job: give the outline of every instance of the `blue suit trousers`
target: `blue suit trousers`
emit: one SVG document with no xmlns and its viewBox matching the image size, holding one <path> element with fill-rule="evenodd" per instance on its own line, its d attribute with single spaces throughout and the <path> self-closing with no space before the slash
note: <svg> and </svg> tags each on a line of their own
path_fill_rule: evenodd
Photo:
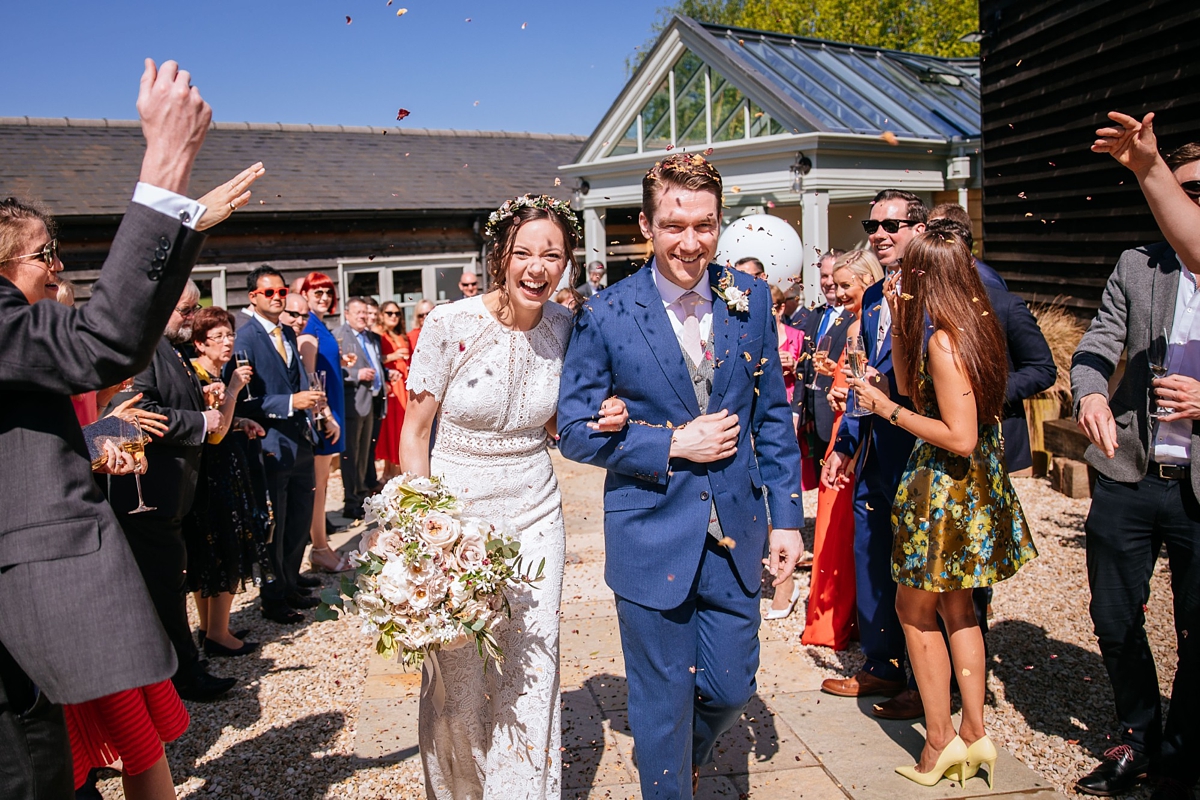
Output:
<svg viewBox="0 0 1200 800">
<path fill-rule="evenodd" d="M 861 647 L 866 657 L 865 670 L 880 679 L 894 681 L 905 680 L 906 642 L 895 606 L 897 587 L 891 572 L 894 534 L 891 523 L 891 511 L 897 487 L 880 474 L 873 458 L 869 456 L 865 461 L 855 491 L 855 559 L 856 599 Z"/>
</svg>

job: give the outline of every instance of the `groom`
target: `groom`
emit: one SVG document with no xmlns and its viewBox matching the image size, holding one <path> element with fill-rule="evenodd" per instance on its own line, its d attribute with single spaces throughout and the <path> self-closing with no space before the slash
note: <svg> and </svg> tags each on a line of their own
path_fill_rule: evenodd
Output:
<svg viewBox="0 0 1200 800">
<path fill-rule="evenodd" d="M 639 272 L 590 298 L 581 311 L 564 360 L 558 411 L 561 451 L 566 458 L 607 468 L 605 495 L 606 581 L 615 594 L 629 688 L 628 710 L 644 798 L 692 798 L 698 768 L 712 760 L 714 741 L 736 721 L 756 689 L 761 569 L 765 561 L 777 583 L 790 574 L 801 553 L 800 457 L 784 387 L 768 284 L 712 262 L 721 223 L 721 177 L 700 155 L 674 155 L 656 164 L 644 178 L 640 228 L 654 248 L 654 260 Z M 626 403 L 631 423 L 615 434 L 596 431 L 594 410 L 614 394 Z M 768 518 L 773 525 L 768 558 Z"/>
</svg>

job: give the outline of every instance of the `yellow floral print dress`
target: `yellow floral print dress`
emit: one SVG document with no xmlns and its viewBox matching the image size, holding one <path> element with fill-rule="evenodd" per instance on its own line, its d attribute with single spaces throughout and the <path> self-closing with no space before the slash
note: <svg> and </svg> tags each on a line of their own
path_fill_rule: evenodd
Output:
<svg viewBox="0 0 1200 800">
<path fill-rule="evenodd" d="M 936 592 L 988 586 L 1009 578 L 1037 555 L 1022 508 L 1004 467 L 1003 444 L 998 423 L 980 424 L 978 444 L 970 457 L 959 456 L 918 439 L 901 480 L 891 514 L 894 536 L 892 575 L 898 584 Z M 916 402 L 924 415 L 940 419 L 933 384 L 923 360 L 918 376 Z"/>
</svg>

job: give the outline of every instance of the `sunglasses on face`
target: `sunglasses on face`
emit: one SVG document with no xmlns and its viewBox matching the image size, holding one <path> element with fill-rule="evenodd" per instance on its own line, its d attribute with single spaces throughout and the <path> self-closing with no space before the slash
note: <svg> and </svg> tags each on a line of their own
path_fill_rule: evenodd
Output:
<svg viewBox="0 0 1200 800">
<path fill-rule="evenodd" d="M 282 299 L 287 297 L 289 293 L 289 289 L 286 287 L 274 288 L 257 289 L 250 294 L 260 294 L 266 298 L 269 299 L 277 295 Z"/>
<path fill-rule="evenodd" d="M 394 317 L 398 317 L 401 312 L 389 310 L 381 313 L 385 316 Z"/>
<path fill-rule="evenodd" d="M 894 234 L 898 232 L 901 226 L 910 226 L 918 223 L 910 220 L 890 219 L 883 220 L 862 220 L 862 226 L 868 235 L 874 235 L 881 226 L 887 234 Z"/>
<path fill-rule="evenodd" d="M 47 266 L 53 266 L 58 258 L 58 244 L 57 239 L 51 239 L 40 251 L 33 253 L 16 256 L 11 260 L 19 260 L 31 258 L 40 260 Z"/>
<path fill-rule="evenodd" d="M 333 289 L 313 289 L 309 291 L 314 297 L 318 298 L 325 297 L 332 298 L 334 295 Z"/>
<path fill-rule="evenodd" d="M 476 287 L 479 285 L 478 282 L 461 282 L 460 285 L 465 288 L 468 287 Z"/>
<path fill-rule="evenodd" d="M 427 316 L 427 312 L 425 313 L 420 313 L 415 315 L 416 320 L 421 320 L 425 318 Z"/>
<path fill-rule="evenodd" d="M 1182 183 L 1181 186 L 1187 195 L 1194 200 L 1200 199 L 1200 180 L 1196 180 L 1192 181 L 1187 181 Z"/>
</svg>

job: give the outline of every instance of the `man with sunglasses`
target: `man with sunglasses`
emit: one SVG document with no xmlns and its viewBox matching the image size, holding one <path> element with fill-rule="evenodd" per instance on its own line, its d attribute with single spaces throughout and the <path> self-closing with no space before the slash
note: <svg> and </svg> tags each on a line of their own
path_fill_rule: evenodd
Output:
<svg viewBox="0 0 1200 800">
<path fill-rule="evenodd" d="M 823 466 L 822 482 L 830 486 L 858 477 L 854 485 L 856 598 L 861 645 L 867 661 L 853 678 L 824 680 L 821 690 L 834 695 L 852 697 L 872 695 L 901 696 L 874 707 L 876 715 L 900 720 L 922 715 L 919 697 L 907 691 L 905 636 L 895 610 L 896 584 L 891 575 L 892 528 L 891 507 L 915 440 L 911 434 L 874 416 L 857 418 L 846 415 L 838 428 L 834 450 Z M 919 197 L 904 190 L 886 189 L 872 200 L 870 218 L 862 222 L 872 249 L 889 275 L 899 269 L 908 244 L 925 229 L 929 209 Z M 891 314 L 883 300 L 883 280 L 868 288 L 863 296 L 861 331 L 868 354 L 868 379 L 876 382 L 896 402 L 911 410 L 909 400 L 897 393 L 892 360 Z"/>
<path fill-rule="evenodd" d="M 480 286 L 478 275 L 468 268 L 464 270 L 459 280 L 458 285 L 462 298 L 466 298 L 473 297 L 479 294 Z"/>
</svg>

